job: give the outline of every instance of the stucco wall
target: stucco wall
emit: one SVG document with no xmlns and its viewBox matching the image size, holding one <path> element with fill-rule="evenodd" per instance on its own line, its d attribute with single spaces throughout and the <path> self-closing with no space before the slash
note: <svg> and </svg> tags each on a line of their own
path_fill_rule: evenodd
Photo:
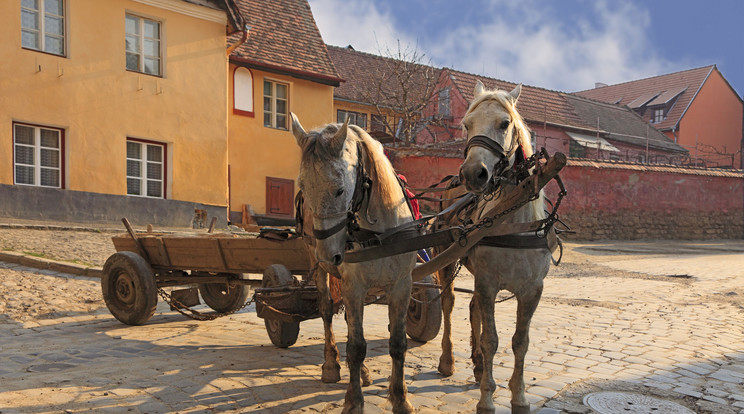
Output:
<svg viewBox="0 0 744 414">
<path fill-rule="evenodd" d="M 13 150 L 12 125 L 14 121 L 61 128 L 65 133 L 65 188 L 74 191 L 119 195 L 126 195 L 126 139 L 130 137 L 167 144 L 167 199 L 226 206 L 227 142 L 225 24 L 194 17 L 128 0 L 76 0 L 66 2 L 68 56 L 62 57 L 21 48 L 20 1 L 0 1 L 0 39 L 0 56 L 0 127 L 0 184 L 13 184 Z M 125 61 L 125 15 L 127 11 L 161 21 L 164 53 L 164 77 L 158 77 L 127 71 Z M 204 10 L 204 7 L 183 3 L 184 7 Z"/>
<path fill-rule="evenodd" d="M 588 162 L 570 161 L 560 175 L 569 193 L 564 199 L 559 214 L 578 233 L 567 238 L 587 240 L 602 239 L 685 239 L 744 238 L 744 174 L 728 172 L 635 165 L 629 166 L 606 164 L 599 168 Z M 546 192 L 550 198 L 554 198 L 557 187 L 551 183 Z"/>
<path fill-rule="evenodd" d="M 333 110 L 333 87 L 331 86 L 283 75 L 250 69 L 253 79 L 254 117 L 233 113 L 233 74 L 236 66 L 231 63 L 229 73 L 229 127 L 230 203 L 231 212 L 240 212 L 243 204 L 250 205 L 256 214 L 266 214 L 266 177 L 282 178 L 296 181 L 298 175 L 301 154 L 292 132 L 263 126 L 263 89 L 264 79 L 285 83 L 289 85 L 289 110 L 297 115 L 304 128 L 308 131 L 316 127 L 335 121 L 335 114 Z"/>
<path fill-rule="evenodd" d="M 744 239 L 744 173 L 719 170 L 708 170 L 570 160 L 560 174 L 568 193 L 560 205 L 559 215 L 578 233 L 564 237 L 577 240 L 623 239 Z M 456 174 L 462 161 L 458 156 L 427 155 L 422 153 L 405 154 L 399 153 L 392 159 L 397 171 L 407 176 L 409 185 L 413 187 L 425 187 L 435 183 L 448 174 Z M 546 188 L 546 195 L 554 200 L 559 188 L 553 181 Z"/>
<path fill-rule="evenodd" d="M 742 168 L 742 161 L 741 154 L 743 133 L 742 124 L 744 116 L 744 104 L 723 78 L 717 70 L 713 70 L 711 74 L 683 116 L 676 134 L 680 145 L 684 145 L 690 152 L 691 157 L 708 158 L 721 164 L 731 166 L 731 157 L 722 157 L 713 155 L 716 151 L 702 146 L 697 152 L 695 148 L 696 144 L 705 144 L 715 147 L 719 153 L 736 154 L 734 161 L 734 168 Z"/>
</svg>

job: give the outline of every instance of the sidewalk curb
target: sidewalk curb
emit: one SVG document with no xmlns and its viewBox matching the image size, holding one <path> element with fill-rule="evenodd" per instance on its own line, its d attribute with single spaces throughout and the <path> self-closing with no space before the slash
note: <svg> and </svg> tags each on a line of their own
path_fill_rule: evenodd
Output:
<svg viewBox="0 0 744 414">
<path fill-rule="evenodd" d="M 8 262 L 44 270 L 50 270 L 55 272 L 66 273 L 81 276 L 100 278 L 102 273 L 102 267 L 96 266 L 88 266 L 77 264 L 36 257 L 17 252 L 7 251 L 0 251 L 0 261 Z"/>
</svg>

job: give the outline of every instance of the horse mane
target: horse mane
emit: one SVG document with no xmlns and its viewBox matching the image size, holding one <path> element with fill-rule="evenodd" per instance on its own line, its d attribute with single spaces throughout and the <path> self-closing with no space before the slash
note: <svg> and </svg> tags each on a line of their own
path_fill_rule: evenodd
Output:
<svg viewBox="0 0 744 414">
<path fill-rule="evenodd" d="M 530 157 L 533 153 L 531 142 L 530 130 L 526 125 L 522 117 L 516 109 L 516 106 L 508 92 L 501 90 L 486 90 L 478 97 L 473 100 L 465 114 L 466 115 L 473 111 L 479 105 L 485 101 L 492 100 L 500 104 L 507 112 L 511 118 L 514 129 L 517 135 L 518 142 L 521 144 L 525 157 Z"/>
<path fill-rule="evenodd" d="M 402 195 L 400 184 L 396 173 L 390 161 L 385 154 L 382 145 L 368 134 L 365 130 L 355 125 L 350 125 L 348 128 L 354 132 L 357 140 L 363 147 L 364 164 L 377 190 L 377 196 L 381 197 L 381 201 L 385 209 L 393 208 L 400 203 Z"/>
<path fill-rule="evenodd" d="M 402 195 L 397 176 L 391 163 L 384 153 L 382 145 L 361 128 L 355 125 L 348 126 L 347 140 L 351 140 L 350 145 L 361 145 L 365 168 L 373 183 L 374 188 L 373 192 L 382 204 L 383 208 L 388 209 L 394 207 L 400 203 Z M 331 147 L 329 138 L 336 134 L 340 128 L 340 124 L 328 124 L 322 130 L 309 132 L 305 145 L 302 149 L 303 159 L 308 159 L 316 161 L 323 161 L 337 156 Z"/>
</svg>

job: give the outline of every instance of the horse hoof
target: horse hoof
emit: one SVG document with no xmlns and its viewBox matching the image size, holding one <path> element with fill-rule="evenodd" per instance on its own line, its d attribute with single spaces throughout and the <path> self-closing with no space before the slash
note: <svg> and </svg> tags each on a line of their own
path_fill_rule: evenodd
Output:
<svg viewBox="0 0 744 414">
<path fill-rule="evenodd" d="M 415 411 L 414 407 L 412 406 L 408 400 L 405 400 L 404 402 L 393 408 L 393 413 L 396 414 L 407 414 L 414 413 Z"/>
<path fill-rule="evenodd" d="M 332 364 L 328 365 L 324 364 L 322 367 L 322 372 L 321 381 L 325 383 L 335 383 L 340 381 L 340 366 L 337 364 Z"/>
<path fill-rule="evenodd" d="M 369 371 L 366 366 L 363 366 L 361 370 L 361 378 L 362 386 L 368 386 L 372 384 L 372 380 Z"/>
<path fill-rule="evenodd" d="M 336 372 L 330 372 L 328 373 L 324 372 L 321 377 L 321 381 L 324 383 L 336 383 L 340 381 L 340 373 Z"/>
<path fill-rule="evenodd" d="M 512 404 L 511 406 L 511 410 L 512 414 L 529 414 L 530 412 L 530 406 L 529 404 L 525 406 L 518 405 Z"/>
<path fill-rule="evenodd" d="M 438 367 L 438 371 L 442 376 L 447 377 L 451 376 L 453 375 L 455 370 L 454 368 L 454 364 L 447 364 L 440 362 L 439 366 Z"/>
</svg>

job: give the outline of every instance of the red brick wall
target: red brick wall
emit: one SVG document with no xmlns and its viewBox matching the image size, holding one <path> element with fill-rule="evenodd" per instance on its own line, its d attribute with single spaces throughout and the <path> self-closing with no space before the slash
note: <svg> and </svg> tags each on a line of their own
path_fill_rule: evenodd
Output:
<svg viewBox="0 0 744 414">
<path fill-rule="evenodd" d="M 601 169 L 591 165 L 597 163 L 571 161 L 560 175 L 569 194 L 565 197 L 559 213 L 578 233 L 570 238 L 586 240 L 603 239 L 689 239 L 744 238 L 744 173 L 633 165 L 604 164 Z M 552 184 L 546 191 L 549 197 L 555 195 L 558 187 Z"/>
<path fill-rule="evenodd" d="M 621 239 L 744 239 L 744 172 L 737 172 L 678 168 L 570 160 L 560 175 L 568 192 L 561 205 L 559 215 L 578 233 L 565 238 L 578 240 Z M 425 187 L 435 183 L 448 174 L 457 174 L 462 160 L 456 157 L 429 156 L 420 154 L 398 154 L 393 160 L 396 169 L 406 176 L 411 187 Z M 557 192 L 557 185 L 551 183 L 546 189 L 546 195 L 553 200 Z"/>
</svg>

